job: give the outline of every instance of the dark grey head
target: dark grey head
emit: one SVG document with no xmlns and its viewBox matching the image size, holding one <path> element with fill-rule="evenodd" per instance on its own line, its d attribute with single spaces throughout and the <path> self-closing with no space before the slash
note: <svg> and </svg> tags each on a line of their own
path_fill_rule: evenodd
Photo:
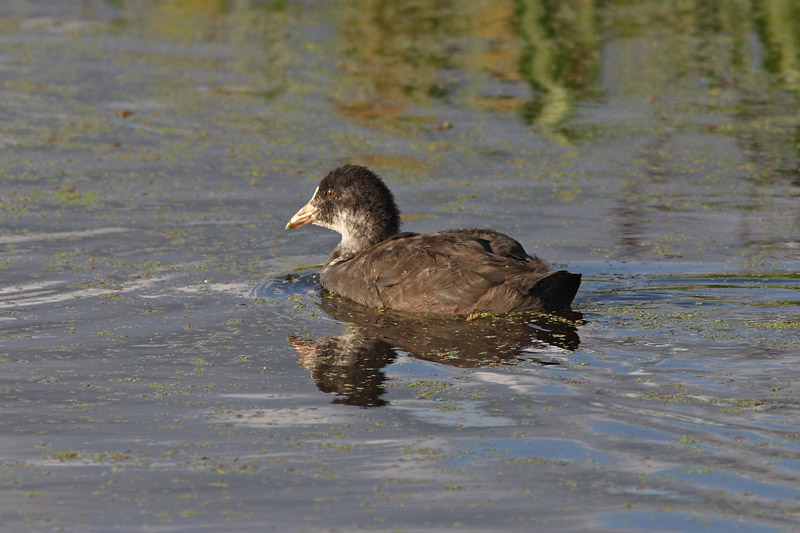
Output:
<svg viewBox="0 0 800 533">
<path fill-rule="evenodd" d="M 328 173 L 321 181 L 310 201 L 294 215 L 287 225 L 287 229 L 296 228 L 310 223 L 338 231 L 342 236 L 342 240 L 337 248 L 338 256 L 350 256 L 390 237 L 399 231 L 400 222 L 399 213 L 392 194 L 380 178 L 366 167 L 354 165 L 344 165 Z"/>
</svg>

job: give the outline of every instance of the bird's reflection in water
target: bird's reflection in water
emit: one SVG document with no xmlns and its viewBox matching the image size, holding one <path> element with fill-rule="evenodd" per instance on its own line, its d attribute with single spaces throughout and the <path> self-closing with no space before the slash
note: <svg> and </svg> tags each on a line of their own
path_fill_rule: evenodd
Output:
<svg viewBox="0 0 800 533">
<path fill-rule="evenodd" d="M 383 384 L 386 378 L 382 369 L 394 361 L 397 354 L 390 344 L 376 338 L 371 338 L 355 330 L 341 336 L 321 338 L 315 341 L 294 337 L 288 339 L 298 353 L 300 363 L 311 372 L 312 377 L 322 392 L 337 394 L 333 402 L 368 407 L 385 405 L 386 401 L 380 398 L 384 391 Z"/>
<path fill-rule="evenodd" d="M 313 340 L 290 336 L 289 341 L 300 356 L 299 362 L 307 368 L 321 391 L 336 394 L 334 402 L 367 407 L 387 405 L 382 398 L 386 376 L 382 369 L 396 360 L 398 349 L 416 358 L 459 367 L 486 367 L 512 363 L 523 360 L 544 365 L 559 364 L 554 361 L 535 357 L 537 348 L 544 352 L 549 345 L 572 351 L 581 343 L 575 326 L 581 322 L 581 314 L 573 312 L 557 316 L 536 314 L 478 317 L 471 320 L 432 318 L 421 319 L 394 312 L 369 309 L 322 290 L 320 307 L 326 313 L 337 320 L 354 325 L 344 335 Z"/>
</svg>

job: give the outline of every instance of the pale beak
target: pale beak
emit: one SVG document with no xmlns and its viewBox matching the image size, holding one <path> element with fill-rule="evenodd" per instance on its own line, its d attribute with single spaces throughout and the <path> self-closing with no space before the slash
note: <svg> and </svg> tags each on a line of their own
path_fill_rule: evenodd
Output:
<svg viewBox="0 0 800 533">
<path fill-rule="evenodd" d="M 312 204 L 314 197 L 295 214 L 286 225 L 285 229 L 291 229 L 300 227 L 310 223 L 316 222 L 319 214 L 318 208 Z"/>
</svg>

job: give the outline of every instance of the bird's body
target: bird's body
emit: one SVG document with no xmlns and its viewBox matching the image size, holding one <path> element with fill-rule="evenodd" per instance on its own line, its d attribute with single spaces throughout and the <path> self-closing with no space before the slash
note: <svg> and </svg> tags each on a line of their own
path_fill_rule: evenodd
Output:
<svg viewBox="0 0 800 533">
<path fill-rule="evenodd" d="M 331 172 L 323 179 L 311 200 L 290 220 L 287 229 L 314 222 L 342 233 L 342 241 L 330 256 L 321 273 L 321 282 L 326 289 L 368 307 L 447 316 L 469 315 L 475 313 L 505 313 L 517 311 L 553 311 L 568 309 L 580 285 L 581 276 L 564 271 L 553 272 L 535 256 L 528 255 L 517 241 L 496 231 L 487 229 L 450 230 L 427 234 L 399 233 L 399 214 L 390 191 L 377 176 L 364 167 L 347 165 Z"/>
</svg>

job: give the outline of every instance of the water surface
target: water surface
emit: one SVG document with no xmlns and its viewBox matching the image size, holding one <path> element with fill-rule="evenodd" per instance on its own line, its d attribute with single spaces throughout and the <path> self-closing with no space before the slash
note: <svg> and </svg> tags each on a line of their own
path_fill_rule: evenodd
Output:
<svg viewBox="0 0 800 533">
<path fill-rule="evenodd" d="M 792 2 L 689 2 L 673 7 L 654 2 L 518 2 L 42 1 L 13 0 L 0 7 L 0 522 L 8 530 L 411 531 L 441 530 L 796 531 L 800 509 L 800 369 L 800 259 L 798 145 L 800 14 Z M 338 238 L 322 228 L 282 229 L 327 171 L 344 162 L 367 164 L 387 180 L 404 214 L 404 229 L 423 232 L 452 227 L 486 226 L 509 233 L 535 254 L 585 277 L 571 314 L 446 322 L 367 311 L 321 291 L 317 272 Z"/>
</svg>

